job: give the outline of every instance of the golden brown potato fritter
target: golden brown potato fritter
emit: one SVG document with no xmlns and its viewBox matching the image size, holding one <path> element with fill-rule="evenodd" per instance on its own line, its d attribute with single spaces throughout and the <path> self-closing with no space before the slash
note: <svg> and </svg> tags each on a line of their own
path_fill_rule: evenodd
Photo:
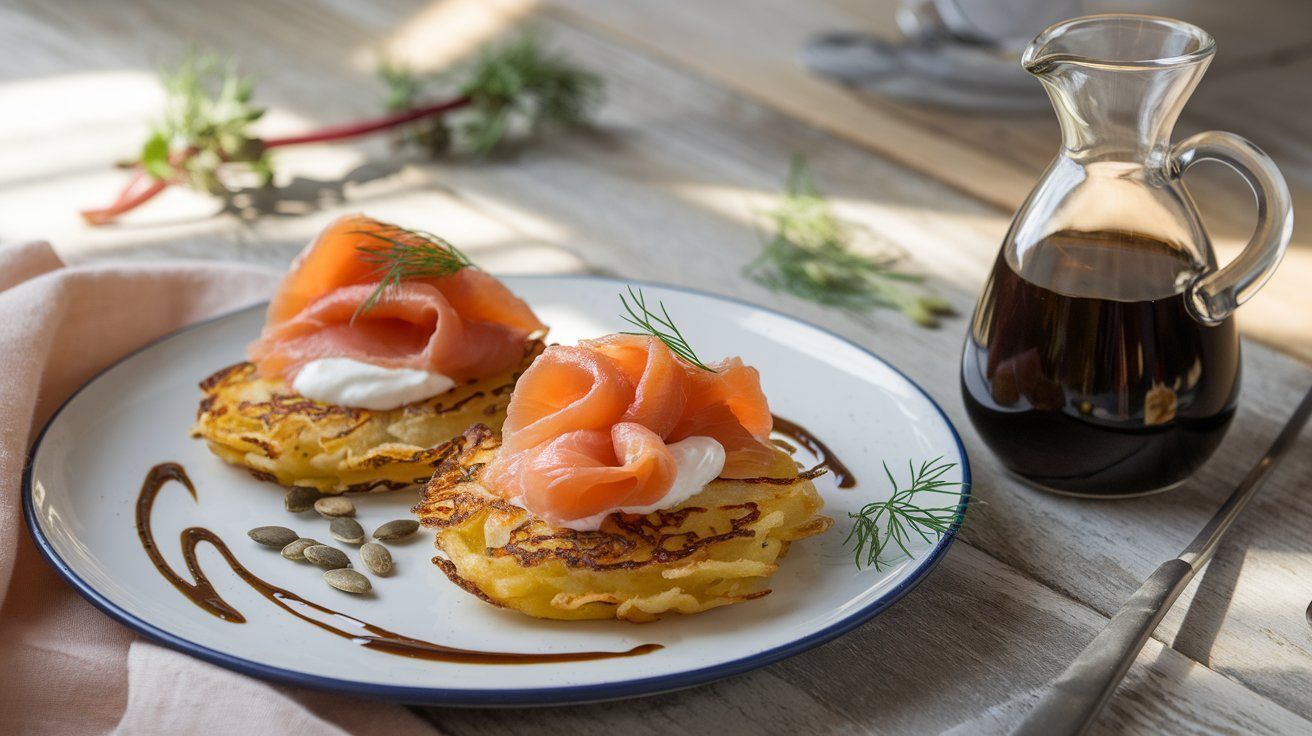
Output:
<svg viewBox="0 0 1312 736">
<path fill-rule="evenodd" d="M 449 455 L 436 471 L 415 511 L 425 526 L 437 530 L 436 546 L 445 556 L 433 560 L 453 582 L 487 602 L 546 619 L 617 619 L 638 622 L 653 621 L 666 612 L 689 614 L 768 595 L 767 583 L 791 542 L 826 531 L 833 521 L 818 514 L 823 504 L 809 473 L 799 473 L 789 454 L 780 451 L 768 477 L 740 480 L 718 479 L 680 506 L 646 515 L 615 514 L 607 518 L 598 532 L 554 528 L 481 486 L 478 474 L 499 449 L 500 438 L 487 427 L 476 426 L 452 442 Z"/>
<path fill-rule="evenodd" d="M 319 403 L 300 396 L 283 380 L 261 378 L 252 363 L 240 363 L 219 371 L 199 384 L 203 395 L 192 434 L 205 439 L 211 451 L 224 460 L 250 469 L 257 477 L 287 486 L 308 486 L 329 494 L 392 489 L 425 483 L 450 449 L 444 445 L 475 422 L 500 428 L 515 380 L 543 349 L 542 341 L 534 341 L 516 369 L 462 385 L 433 398 L 386 412 Z"/>
</svg>

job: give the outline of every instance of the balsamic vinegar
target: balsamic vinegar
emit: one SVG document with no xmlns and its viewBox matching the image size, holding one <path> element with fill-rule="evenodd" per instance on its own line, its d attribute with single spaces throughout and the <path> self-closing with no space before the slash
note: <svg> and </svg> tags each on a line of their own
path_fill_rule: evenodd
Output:
<svg viewBox="0 0 1312 736">
<path fill-rule="evenodd" d="M 1167 243 L 1120 232 L 1067 232 L 1050 236 L 1023 255 L 1020 273 L 1000 254 L 977 309 L 964 350 L 961 384 L 967 411 L 984 440 L 1012 471 L 1048 489 L 1088 495 L 1130 495 L 1166 488 L 1188 477 L 1216 449 L 1234 414 L 1239 386 L 1239 341 L 1233 318 L 1211 327 L 1194 320 L 1186 307 L 1181 276 L 1192 271 L 1184 253 Z"/>
</svg>

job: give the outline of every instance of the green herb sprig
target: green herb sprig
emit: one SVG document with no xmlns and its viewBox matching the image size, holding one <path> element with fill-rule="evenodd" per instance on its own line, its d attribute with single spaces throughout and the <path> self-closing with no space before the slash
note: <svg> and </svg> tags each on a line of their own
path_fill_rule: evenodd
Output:
<svg viewBox="0 0 1312 736">
<path fill-rule="evenodd" d="M 212 54 L 191 53 L 174 69 L 161 69 L 161 81 L 166 93 L 165 112 L 135 160 L 127 164 L 135 173 L 112 205 L 81 212 L 88 225 L 104 225 L 145 203 L 169 186 L 182 183 L 218 195 L 232 194 L 221 173 L 238 167 L 257 174 L 262 184 L 273 183 L 273 166 L 267 152 L 278 147 L 338 141 L 404 127 L 412 133 L 407 139 L 438 153 L 458 146 L 483 156 L 504 144 L 512 131 L 522 128 L 532 135 L 549 125 L 584 125 L 602 100 L 601 78 L 546 50 L 532 33 L 481 50 L 473 61 L 429 81 L 396 64 L 384 63 L 379 72 L 387 88 L 385 117 L 330 126 L 298 135 L 262 139 L 252 128 L 265 111 L 252 103 L 255 81 L 238 73 L 234 62 Z M 443 81 L 447 97 L 436 102 L 420 100 L 425 89 L 435 80 Z M 458 124 L 448 124 L 447 115 L 460 111 Z"/>
<path fill-rule="evenodd" d="M 787 179 L 785 194 L 779 205 L 767 215 L 773 226 L 773 232 L 765 237 L 762 252 L 743 269 L 745 275 L 772 290 L 790 293 L 801 298 L 860 314 L 876 307 L 896 308 L 920 326 L 936 327 L 940 317 L 954 312 L 946 301 L 923 293 L 914 286 L 922 281 L 920 277 L 894 270 L 901 258 L 899 254 L 872 256 L 854 251 L 850 245 L 853 227 L 833 215 L 827 202 L 819 192 L 804 157 L 798 156 L 793 159 Z"/>
<path fill-rule="evenodd" d="M 635 290 L 631 285 L 627 290 L 632 303 L 623 294 L 619 295 L 626 314 L 621 315 L 622 319 L 643 331 L 639 332 L 625 332 L 621 334 L 654 336 L 663 342 L 671 351 L 690 364 L 705 371 L 716 373 L 715 369 L 702 362 L 681 332 L 673 322 L 663 302 L 657 302 L 661 314 L 657 314 L 647 307 L 642 289 Z"/>
<path fill-rule="evenodd" d="M 879 571 L 887 561 L 883 557 L 892 543 L 908 556 L 912 555 L 907 545 L 914 534 L 929 543 L 950 532 L 957 515 L 959 503 L 946 506 L 919 506 L 916 499 L 923 494 L 959 496 L 962 483 L 942 480 L 942 476 L 955 467 L 956 463 L 943 463 L 941 457 L 923 463 L 918 467 L 909 461 L 910 484 L 903 489 L 885 463 L 884 468 L 894 491 L 890 499 L 866 504 L 857 512 L 847 514 L 853 521 L 853 526 L 844 542 L 844 546 L 853 545 L 856 567 L 872 565 Z"/>
<path fill-rule="evenodd" d="M 263 116 L 266 110 L 251 103 L 256 79 L 239 74 L 234 62 L 215 55 L 191 52 L 176 69 L 161 68 L 159 74 L 165 93 L 164 115 L 154 126 L 140 153 L 140 164 L 147 174 L 158 180 L 180 179 L 195 188 L 215 194 L 224 194 L 229 191 L 217 174 L 221 163 L 243 163 L 265 183 L 272 178 L 273 169 L 263 143 L 248 134 L 249 126 Z"/>
<path fill-rule="evenodd" d="M 446 240 L 427 232 L 391 226 L 380 232 L 361 230 L 349 232 L 378 240 L 381 245 L 358 246 L 360 260 L 373 266 L 381 281 L 353 313 L 351 323 L 375 306 L 387 290 L 397 285 L 404 279 L 446 277 L 473 265 L 465 254 Z"/>
<path fill-rule="evenodd" d="M 384 108 L 388 114 L 397 115 L 422 107 L 422 95 L 426 92 L 429 81 L 403 64 L 384 58 L 378 65 L 377 74 L 385 87 Z M 453 146 L 452 132 L 445 115 L 433 115 L 416 120 L 400 129 L 399 142 L 404 145 L 412 145 L 435 156 L 449 152 Z"/>
<path fill-rule="evenodd" d="M 460 114 L 430 120 L 412 130 L 411 139 L 438 153 L 459 145 L 475 155 L 488 155 L 503 144 L 513 129 L 522 128 L 533 134 L 549 126 L 585 126 L 603 98 L 603 82 L 599 77 L 574 65 L 566 59 L 545 49 L 534 32 L 528 32 L 505 43 L 483 48 L 474 61 L 455 70 L 425 77 L 392 62 L 383 62 L 378 73 L 388 89 L 386 101 L 389 111 L 412 109 L 428 88 L 435 86 L 456 90 L 459 99 L 468 100 Z"/>
<path fill-rule="evenodd" d="M 480 155 L 488 154 L 503 142 L 517 118 L 522 120 L 530 132 L 536 132 L 547 126 L 580 126 L 586 124 L 602 99 L 603 84 L 599 77 L 575 66 L 564 58 L 547 52 L 533 33 L 526 34 L 501 46 L 484 49 L 470 69 L 467 80 L 460 87 L 461 94 L 471 99 L 470 113 L 459 130 L 473 152 Z"/>
</svg>

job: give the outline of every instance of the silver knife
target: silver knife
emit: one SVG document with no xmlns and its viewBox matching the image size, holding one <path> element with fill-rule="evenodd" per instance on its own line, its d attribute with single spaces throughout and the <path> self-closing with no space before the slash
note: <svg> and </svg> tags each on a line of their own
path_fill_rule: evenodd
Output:
<svg viewBox="0 0 1312 736">
<path fill-rule="evenodd" d="M 1206 525 L 1179 556 L 1162 564 L 1112 617 L 1106 626 L 1051 685 L 1034 708 L 1012 732 L 1013 736 L 1058 736 L 1083 734 L 1106 703 L 1166 613 L 1195 575 L 1211 558 L 1222 537 L 1294 443 L 1312 411 L 1312 390 L 1308 391 L 1267 452 L 1249 472 Z"/>
</svg>

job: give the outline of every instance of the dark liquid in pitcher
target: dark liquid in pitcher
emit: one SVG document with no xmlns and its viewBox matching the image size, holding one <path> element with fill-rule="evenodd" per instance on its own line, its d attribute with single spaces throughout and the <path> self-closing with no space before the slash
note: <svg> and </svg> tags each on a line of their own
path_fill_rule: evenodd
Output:
<svg viewBox="0 0 1312 736">
<path fill-rule="evenodd" d="M 1239 385 L 1239 339 L 1232 318 L 1214 327 L 1200 325 L 1187 311 L 1183 294 L 1171 293 L 1190 265 L 1183 253 L 1165 243 L 1117 232 L 1055 234 L 1026 254 L 1023 273 L 1017 273 L 1001 254 L 974 317 L 963 355 L 962 386 L 967 411 L 983 439 L 1011 470 L 1050 489 L 1090 495 L 1127 495 L 1165 488 L 1186 478 L 1216 449 L 1234 414 Z"/>
</svg>

